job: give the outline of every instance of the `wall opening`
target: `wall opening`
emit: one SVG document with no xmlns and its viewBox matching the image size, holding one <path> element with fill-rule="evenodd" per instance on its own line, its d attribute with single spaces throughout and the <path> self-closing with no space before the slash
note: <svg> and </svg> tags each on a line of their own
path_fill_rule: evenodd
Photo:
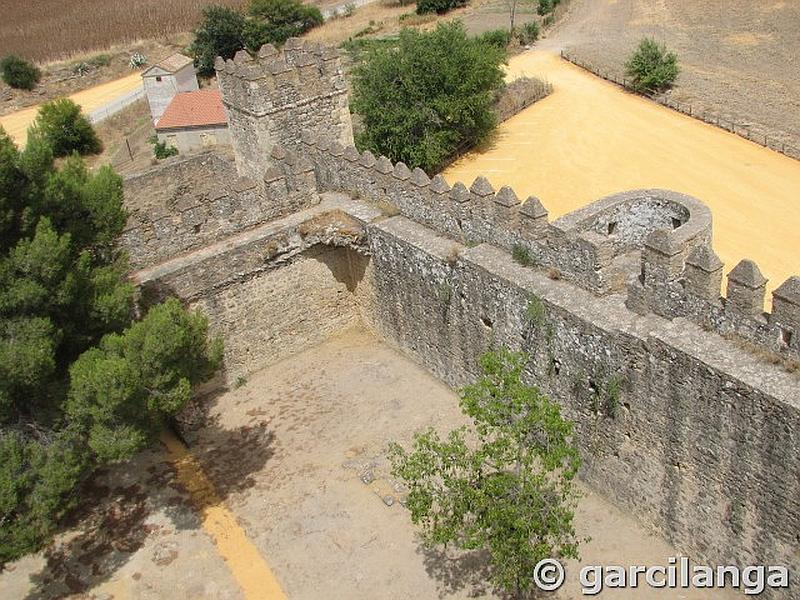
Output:
<svg viewBox="0 0 800 600">
<path fill-rule="evenodd" d="M 611 235 L 615 233 L 617 228 L 617 222 L 609 222 L 607 226 L 607 231 L 608 235 Z"/>
<path fill-rule="evenodd" d="M 793 332 L 787 329 L 780 327 L 780 333 L 779 340 L 783 348 L 787 348 L 791 345 L 793 337 Z"/>
<path fill-rule="evenodd" d="M 673 229 L 676 229 L 680 227 L 683 223 L 680 218 L 672 217 L 672 225 Z"/>
</svg>

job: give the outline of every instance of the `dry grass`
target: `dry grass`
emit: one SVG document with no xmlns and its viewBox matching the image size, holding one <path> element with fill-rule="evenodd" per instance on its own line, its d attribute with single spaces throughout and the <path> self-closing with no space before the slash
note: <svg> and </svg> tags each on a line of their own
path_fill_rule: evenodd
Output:
<svg viewBox="0 0 800 600">
<path fill-rule="evenodd" d="M 139 0 L 135 2 L 122 2 L 110 0 L 72 0 L 68 2 L 48 0 L 22 2 L 18 0 L 0 0 L 0 55 L 15 53 L 30 59 L 43 62 L 144 38 L 157 38 L 192 29 L 198 21 L 203 7 L 215 3 L 235 7 L 242 6 L 247 0 Z"/>
</svg>

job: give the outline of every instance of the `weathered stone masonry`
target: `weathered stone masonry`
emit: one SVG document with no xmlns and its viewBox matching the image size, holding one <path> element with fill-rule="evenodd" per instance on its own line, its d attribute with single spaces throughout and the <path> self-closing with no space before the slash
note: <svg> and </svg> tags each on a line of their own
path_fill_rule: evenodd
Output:
<svg viewBox="0 0 800 600">
<path fill-rule="evenodd" d="M 787 360 L 800 356 L 800 278 L 791 278 L 773 293 L 772 314 L 763 313 L 765 282 L 755 264 L 744 260 L 729 273 L 726 297 L 720 297 L 723 266 L 711 248 L 711 214 L 698 200 L 663 190 L 642 190 L 608 197 L 552 222 L 535 197 L 522 203 L 508 187 L 495 192 L 483 177 L 469 186 L 453 185 L 348 145 L 349 117 L 339 110 L 346 96 L 321 91 L 339 89 L 340 68 L 334 53 L 291 41 L 286 52 L 219 63 L 226 106 L 255 120 L 240 126 L 263 132 L 237 146 L 236 167 L 244 180 L 231 176 L 233 165 L 176 162 L 126 184 L 126 194 L 146 194 L 160 211 L 133 216 L 126 239 L 141 269 L 135 276 L 147 298 L 173 294 L 208 313 L 214 329 L 226 335 L 226 383 L 318 342 L 342 327 L 361 321 L 454 387 L 475 378 L 477 356 L 494 344 L 525 350 L 533 356 L 526 377 L 560 402 L 575 422 L 585 462 L 581 475 L 592 486 L 654 528 L 697 561 L 724 564 L 784 563 L 792 570 L 793 590 L 783 597 L 800 598 L 800 379 L 776 364 L 767 364 L 743 348 L 752 347 Z M 185 182 L 185 205 L 173 202 L 178 181 Z M 523 251 L 535 266 L 523 267 L 510 257 Z M 393 206 L 398 216 L 387 218 L 377 207 Z M 290 84 L 273 83 L 274 71 Z M 271 103 L 281 110 L 256 110 Z M 219 184 L 226 193 L 210 193 Z"/>
</svg>

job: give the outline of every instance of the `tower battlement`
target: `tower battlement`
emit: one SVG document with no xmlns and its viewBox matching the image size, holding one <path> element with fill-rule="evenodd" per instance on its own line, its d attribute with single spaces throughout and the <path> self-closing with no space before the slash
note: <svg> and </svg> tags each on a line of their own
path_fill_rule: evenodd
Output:
<svg viewBox="0 0 800 600">
<path fill-rule="evenodd" d="M 217 59 L 215 66 L 224 104 L 227 110 L 233 147 L 239 173 L 258 180 L 272 164 L 270 157 L 274 146 L 280 146 L 289 151 L 300 148 L 302 132 L 307 131 L 328 135 L 344 144 L 353 144 L 353 134 L 347 94 L 347 85 L 338 51 L 333 48 L 305 42 L 297 38 L 290 38 L 280 51 L 270 44 L 264 45 L 255 56 L 241 49 L 232 60 Z"/>
</svg>

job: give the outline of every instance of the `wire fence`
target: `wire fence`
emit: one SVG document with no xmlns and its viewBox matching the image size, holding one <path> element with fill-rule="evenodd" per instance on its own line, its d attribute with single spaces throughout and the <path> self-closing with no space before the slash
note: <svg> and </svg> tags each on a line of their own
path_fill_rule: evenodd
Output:
<svg viewBox="0 0 800 600">
<path fill-rule="evenodd" d="M 97 123 L 119 112 L 131 104 L 144 97 L 145 93 L 143 85 L 90 112 L 88 116 L 90 122 Z"/>
<path fill-rule="evenodd" d="M 754 131 L 751 126 L 719 115 L 709 111 L 699 109 L 689 103 L 681 102 L 668 98 L 646 97 L 649 99 L 689 116 L 725 130 L 763 146 L 800 161 L 800 148 L 786 143 L 775 136 Z M 582 60 L 563 50 L 560 55 L 563 59 L 623 88 L 633 91 L 628 79 L 609 70 Z"/>
</svg>

